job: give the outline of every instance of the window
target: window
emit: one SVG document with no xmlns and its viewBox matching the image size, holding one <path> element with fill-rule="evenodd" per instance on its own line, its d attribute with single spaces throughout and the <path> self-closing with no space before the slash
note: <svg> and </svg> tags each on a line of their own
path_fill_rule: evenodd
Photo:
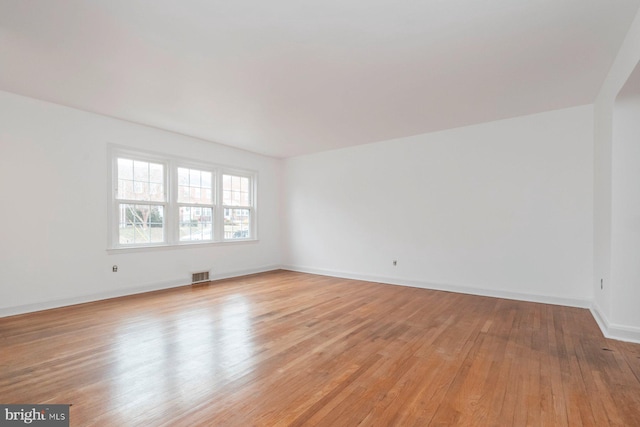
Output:
<svg viewBox="0 0 640 427">
<path fill-rule="evenodd" d="M 215 207 L 213 203 L 213 173 L 210 171 L 180 167 L 177 168 L 178 182 L 178 194 L 177 201 L 179 208 L 179 239 L 181 242 L 190 241 L 212 241 L 214 236 L 213 229 L 213 214 Z"/>
<path fill-rule="evenodd" d="M 165 168 L 163 164 L 129 158 L 117 158 L 117 174 L 116 203 L 119 220 L 117 242 L 121 245 L 142 245 L 162 243 L 165 241 L 164 213 L 167 205 L 165 178 Z"/>
<path fill-rule="evenodd" d="M 245 239 L 251 237 L 251 222 L 252 214 L 250 177 L 225 174 L 223 175 L 223 198 L 224 220 L 224 239 L 230 240 L 237 239 Z"/>
<path fill-rule="evenodd" d="M 256 239 L 255 214 L 255 173 L 200 163 L 148 153 L 143 153 L 112 147 L 112 191 L 110 215 L 111 219 L 110 248 L 119 248 L 179 245 Z"/>
</svg>

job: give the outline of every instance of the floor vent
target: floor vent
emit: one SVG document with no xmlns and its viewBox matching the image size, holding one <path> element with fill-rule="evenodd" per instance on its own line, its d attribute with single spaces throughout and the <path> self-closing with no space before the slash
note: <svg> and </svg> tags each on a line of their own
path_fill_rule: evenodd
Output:
<svg viewBox="0 0 640 427">
<path fill-rule="evenodd" d="M 192 273 L 192 284 L 209 281 L 209 271 L 203 271 L 205 272 Z"/>
</svg>

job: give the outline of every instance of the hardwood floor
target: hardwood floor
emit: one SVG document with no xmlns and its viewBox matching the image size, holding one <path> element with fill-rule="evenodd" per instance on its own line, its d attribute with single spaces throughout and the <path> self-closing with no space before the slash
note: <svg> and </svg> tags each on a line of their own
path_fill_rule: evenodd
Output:
<svg viewBox="0 0 640 427">
<path fill-rule="evenodd" d="M 0 319 L 0 403 L 69 403 L 71 425 L 121 426 L 140 425 L 299 426 L 411 425 L 536 426 L 640 426 L 640 345 L 604 339 L 588 310 L 332 278 L 284 271 L 279 271 Z"/>
</svg>

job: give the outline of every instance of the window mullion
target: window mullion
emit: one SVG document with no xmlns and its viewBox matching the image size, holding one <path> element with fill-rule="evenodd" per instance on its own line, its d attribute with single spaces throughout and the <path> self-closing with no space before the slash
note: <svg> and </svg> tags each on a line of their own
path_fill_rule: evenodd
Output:
<svg viewBox="0 0 640 427">
<path fill-rule="evenodd" d="M 166 179 L 170 182 L 167 183 L 167 193 L 166 195 L 169 206 L 167 210 L 168 214 L 166 219 L 167 225 L 167 241 L 171 246 L 180 240 L 178 234 L 180 232 L 180 228 L 177 223 L 179 219 L 178 209 L 176 205 L 178 191 L 177 190 L 178 180 L 176 176 L 177 175 L 175 162 L 169 161 L 167 175 Z"/>
<path fill-rule="evenodd" d="M 224 240 L 223 236 L 224 224 L 224 218 L 222 204 L 222 190 L 223 192 L 222 174 L 220 170 L 217 170 L 215 174 L 215 181 L 214 185 L 215 189 L 213 202 L 215 206 L 214 211 L 214 236 L 215 240 L 220 242 Z"/>
</svg>

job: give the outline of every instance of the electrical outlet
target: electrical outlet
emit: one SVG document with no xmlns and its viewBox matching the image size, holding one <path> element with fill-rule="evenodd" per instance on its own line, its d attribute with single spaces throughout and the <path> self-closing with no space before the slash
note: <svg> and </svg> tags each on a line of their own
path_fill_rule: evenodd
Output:
<svg viewBox="0 0 640 427">
<path fill-rule="evenodd" d="M 112 272 L 116 273 L 118 271 L 118 267 L 117 265 L 113 265 L 112 270 Z"/>
</svg>

